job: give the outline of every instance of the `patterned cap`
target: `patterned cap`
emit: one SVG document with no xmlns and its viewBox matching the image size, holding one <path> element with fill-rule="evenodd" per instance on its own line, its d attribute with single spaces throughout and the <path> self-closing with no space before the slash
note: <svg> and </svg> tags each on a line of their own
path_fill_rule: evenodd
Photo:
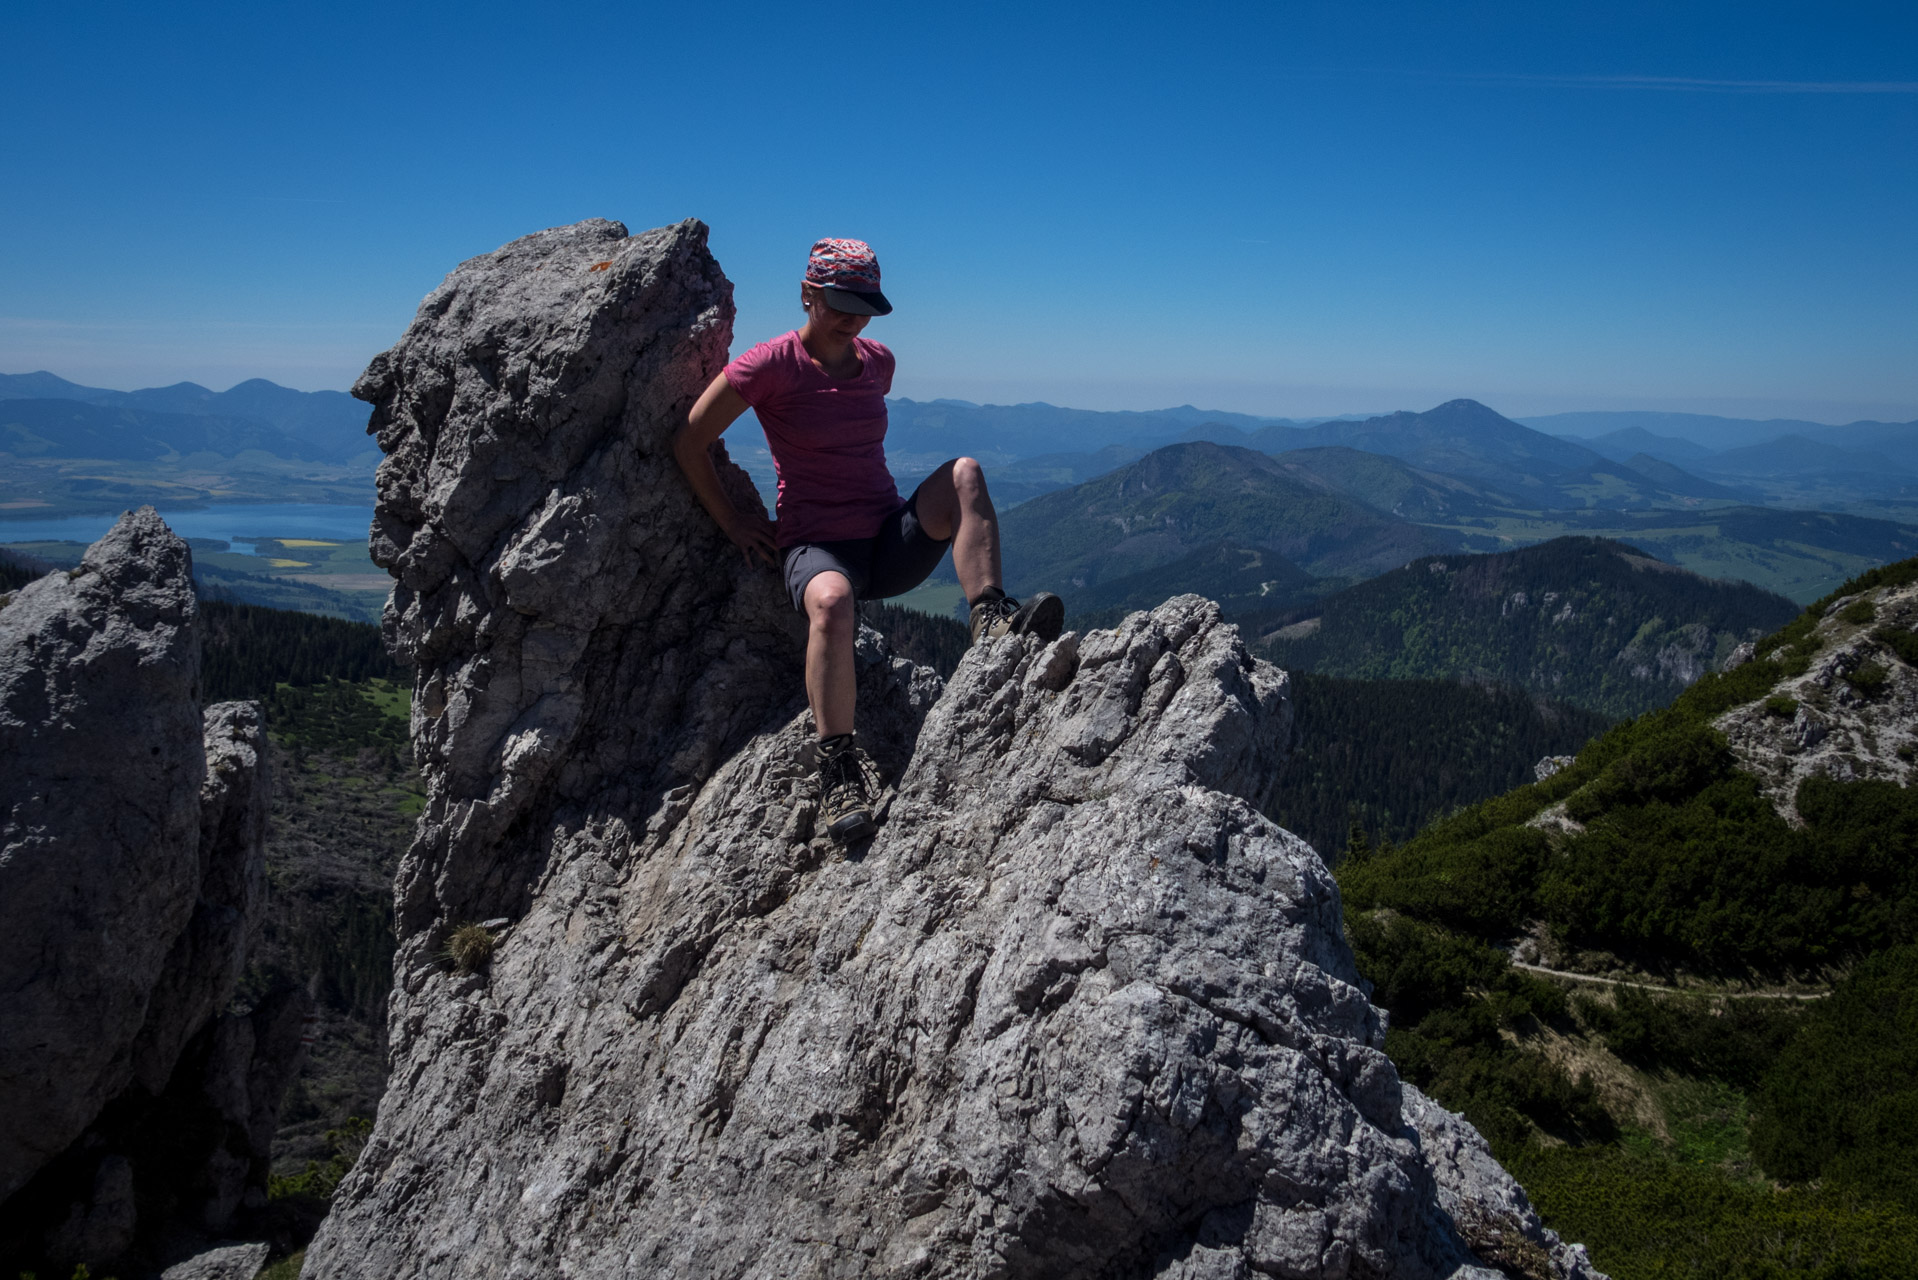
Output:
<svg viewBox="0 0 1918 1280">
<path fill-rule="evenodd" d="M 834 309 L 854 314 L 883 315 L 890 313 L 892 307 L 881 292 L 880 268 L 875 254 L 867 243 L 856 239 L 822 238 L 812 246 L 804 280 L 823 290 L 825 299 Z"/>
</svg>

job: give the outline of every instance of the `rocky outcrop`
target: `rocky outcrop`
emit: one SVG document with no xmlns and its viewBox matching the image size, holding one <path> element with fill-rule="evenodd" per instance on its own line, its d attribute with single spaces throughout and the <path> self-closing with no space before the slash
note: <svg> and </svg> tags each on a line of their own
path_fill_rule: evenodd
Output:
<svg viewBox="0 0 1918 1280">
<path fill-rule="evenodd" d="M 1534 781 L 1542 782 L 1570 766 L 1576 757 L 1565 755 L 1544 756 L 1534 764 Z"/>
<path fill-rule="evenodd" d="M 269 1252 L 266 1244 L 245 1244 L 216 1248 L 170 1267 L 163 1274 L 160 1280 L 253 1280 L 265 1263 Z"/>
<path fill-rule="evenodd" d="M 1633 679 L 1687 687 L 1711 668 L 1719 637 L 1705 624 L 1693 621 L 1660 633 L 1647 628 L 1616 654 L 1615 662 L 1627 669 Z"/>
<path fill-rule="evenodd" d="M 302 995 L 283 992 L 245 1014 L 227 1013 L 264 900 L 264 844 L 269 796 L 264 725 L 256 703 L 199 706 L 199 639 L 189 551 L 149 507 L 125 515 L 73 571 L 50 574 L 21 588 L 0 613 L 0 1041 L 0 1256 L 65 1264 L 127 1262 L 135 1267 L 196 1232 L 223 1231 L 250 1193 L 261 1194 L 280 1093 L 297 1061 Z"/>
<path fill-rule="evenodd" d="M 1714 724 L 1724 732 L 1740 767 L 1757 776 L 1779 814 L 1797 822 L 1796 793 L 1804 779 L 1820 774 L 1842 782 L 1877 778 L 1909 786 L 1918 758 L 1918 670 L 1911 664 L 1918 654 L 1918 583 L 1875 588 L 1832 602 L 1801 649 L 1811 651 L 1806 671 L 1778 682 L 1766 697 L 1724 713 Z"/>
<path fill-rule="evenodd" d="M 69 1145 L 130 1080 L 156 977 L 194 912 L 200 869 L 200 790 L 206 764 L 198 686 L 199 648 L 189 550 L 148 507 L 129 515 L 88 551 L 77 571 L 47 575 L 20 590 L 0 615 L 0 783 L 7 804 L 0 836 L 0 985 L 0 1202 Z"/>
<path fill-rule="evenodd" d="M 861 634 L 859 730 L 890 784 L 879 836 L 843 856 L 815 837 L 797 623 L 772 572 L 747 565 L 699 509 L 671 457 L 669 436 L 725 357 L 731 293 L 694 222 L 630 237 L 616 223 L 592 222 L 528 237 L 456 269 L 359 384 L 384 450 L 375 554 L 399 579 L 385 625 L 415 669 L 414 733 L 429 800 L 395 888 L 401 934 L 390 1026 L 394 1069 L 373 1135 L 306 1257 L 308 1278 L 447 1276 L 1329 1276 L 1592 1275 L 1579 1253 L 1552 1238 L 1466 1126 L 1402 1086 L 1340 930 L 1338 894 L 1318 855 L 1260 811 L 1291 726 L 1288 677 L 1251 657 L 1212 603 L 1184 596 L 1109 631 L 993 642 L 971 651 L 947 685 Z M 718 458 L 736 502 L 758 504 L 747 477 Z"/>
</svg>

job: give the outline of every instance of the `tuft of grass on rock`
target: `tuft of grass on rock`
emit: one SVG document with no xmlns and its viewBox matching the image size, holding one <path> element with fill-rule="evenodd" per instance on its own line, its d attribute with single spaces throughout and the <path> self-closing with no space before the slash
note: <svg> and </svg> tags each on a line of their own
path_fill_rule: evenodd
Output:
<svg viewBox="0 0 1918 1280">
<path fill-rule="evenodd" d="M 443 955 L 460 974 L 473 973 L 490 958 L 496 948 L 497 938 L 481 924 L 469 923 L 456 927 L 448 937 L 443 949 Z"/>
<path fill-rule="evenodd" d="M 273 1263 L 260 1272 L 255 1280 L 298 1280 L 303 1266 L 305 1251 L 302 1249 L 277 1262 Z"/>
<path fill-rule="evenodd" d="M 1868 697 L 1875 695 L 1885 687 L 1889 680 L 1889 673 L 1885 664 L 1875 661 L 1865 661 L 1844 676 L 1848 684 L 1861 695 Z"/>
<path fill-rule="evenodd" d="M 1859 599 L 1840 612 L 1839 617 L 1842 622 L 1853 625 L 1866 625 L 1876 620 L 1876 606 L 1870 599 Z"/>
<path fill-rule="evenodd" d="M 1908 629 L 1886 626 L 1882 626 L 1873 630 L 1871 635 L 1874 640 L 1886 646 L 1902 661 L 1909 665 L 1918 666 L 1918 634 Z"/>
</svg>

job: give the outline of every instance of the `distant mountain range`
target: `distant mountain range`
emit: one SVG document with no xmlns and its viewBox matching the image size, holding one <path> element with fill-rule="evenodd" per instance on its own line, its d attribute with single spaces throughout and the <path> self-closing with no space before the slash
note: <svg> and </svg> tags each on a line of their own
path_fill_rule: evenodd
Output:
<svg viewBox="0 0 1918 1280">
<path fill-rule="evenodd" d="M 127 392 L 83 386 L 43 371 L 19 375 L 0 374 L 0 451 L 18 456 L 142 460 L 205 452 L 227 458 L 252 449 L 283 458 L 342 463 L 377 455 L 377 447 L 365 432 L 371 408 L 340 391 L 301 392 L 257 378 L 219 393 L 191 382 Z"/>
<path fill-rule="evenodd" d="M 1269 453 L 1337 445 L 1396 458 L 1421 469 L 1475 480 L 1510 493 L 1521 507 L 1561 509 L 1596 507 L 1623 509 L 1668 505 L 1685 496 L 1581 445 L 1539 432 L 1510 420 L 1474 400 L 1454 400 L 1422 413 L 1400 412 L 1359 422 L 1328 422 L 1309 427 L 1268 426 L 1252 436 L 1253 446 Z"/>
<path fill-rule="evenodd" d="M 1006 478 L 1001 491 L 1008 502 L 1085 479 L 1171 442 L 1211 442 L 1278 454 L 1335 446 L 1398 459 L 1419 470 L 1477 482 L 1511 508 L 1632 510 L 1751 502 L 1858 511 L 1885 503 L 1918 505 L 1918 423 L 1861 422 L 1839 427 L 1789 420 L 1762 422 L 1679 414 L 1574 414 L 1517 421 L 1470 400 L 1452 401 L 1423 412 L 1310 420 L 1267 419 L 1190 408 L 1133 413 L 1102 413 L 1044 405 L 982 406 L 962 402 L 894 400 L 888 448 L 903 479 L 914 479 L 943 458 L 970 452 Z M 1025 466 L 1043 455 L 1045 467 Z"/>
<path fill-rule="evenodd" d="M 1527 424 L 1551 434 L 1575 437 L 1594 451 L 1632 466 L 1632 455 L 1647 455 L 1738 491 L 1745 499 L 1831 509 L 1857 509 L 1868 503 L 1918 503 L 1918 422 L 1863 421 L 1837 426 L 1794 420 L 1739 420 L 1700 415 L 1657 413 L 1580 413 L 1525 420 Z"/>
<path fill-rule="evenodd" d="M 1868 419 L 1838 426 L 1793 419 L 1752 420 L 1697 414 L 1645 411 L 1578 412 L 1518 419 L 1522 424 L 1555 436 L 1593 440 L 1629 430 L 1688 443 L 1709 453 L 1748 446 L 1787 435 L 1797 435 L 1844 448 L 1864 449 L 1881 448 L 1893 441 L 1893 447 L 1918 450 L 1918 422 L 1882 422 Z M 1909 461 L 1918 461 L 1918 452 Z"/>
<path fill-rule="evenodd" d="M 993 456 L 1006 460 L 1061 453 L 1095 452 L 1111 445 L 1131 445 L 1148 449 L 1171 443 L 1202 424 L 1217 423 L 1242 433 L 1289 420 L 1201 410 L 1188 406 L 1152 411 L 1098 411 L 1064 408 L 1043 403 L 997 406 L 947 399 L 922 402 L 897 397 L 889 400 L 888 453 Z"/>
<path fill-rule="evenodd" d="M 1807 600 L 1865 568 L 1918 547 L 1918 424 L 1743 424 L 1688 415 L 1582 415 L 1538 420 L 1566 435 L 1539 430 L 1466 399 L 1418 412 L 1300 421 L 1180 408 L 1114 414 L 1034 403 L 1010 406 L 894 399 L 888 452 L 903 493 L 943 459 L 967 453 L 987 461 L 988 482 L 1007 519 L 1006 562 L 1015 589 L 1068 587 L 1084 615 L 1156 602 L 1175 589 L 1202 589 L 1254 622 L 1425 554 L 1499 551 L 1569 533 L 1614 536 L 1707 575 L 1738 577 Z M 137 501 L 357 501 L 379 453 L 364 431 L 369 410 L 342 392 L 300 392 L 255 379 L 219 393 L 193 383 L 127 392 L 88 387 L 42 372 L 0 378 L 0 509 L 47 515 L 116 509 Z M 734 432 L 731 451 L 770 497 L 773 474 L 763 441 L 748 422 Z M 1747 435 L 1735 448 L 1715 447 L 1736 429 Z"/>
<path fill-rule="evenodd" d="M 1008 499 L 1015 501 L 1099 474 L 1169 442 L 1216 443 L 1278 456 L 1333 448 L 1400 461 L 1423 477 L 1402 475 L 1390 483 L 1451 489 L 1451 497 L 1438 505 L 1458 513 L 1468 506 L 1526 510 L 1630 510 L 1695 505 L 1697 501 L 1747 502 L 1760 495 L 1713 482 L 1654 452 L 1629 459 L 1525 427 L 1472 400 L 1457 400 L 1421 412 L 1299 422 L 1182 410 L 1123 415 L 1061 410 L 1043 404 L 1000 409 L 891 401 L 895 420 L 887 445 L 903 483 L 944 458 L 967 452 L 982 459 Z M 1427 513 L 1437 510 L 1429 501 L 1413 500 Z M 1466 492 L 1476 493 L 1477 502 L 1460 504 Z"/>
</svg>

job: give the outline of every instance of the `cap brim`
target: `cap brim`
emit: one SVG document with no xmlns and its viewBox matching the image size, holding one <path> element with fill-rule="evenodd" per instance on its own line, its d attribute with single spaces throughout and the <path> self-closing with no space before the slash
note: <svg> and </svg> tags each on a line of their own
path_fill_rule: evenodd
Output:
<svg viewBox="0 0 1918 1280">
<path fill-rule="evenodd" d="M 892 305 L 880 291 L 860 292 L 831 287 L 819 286 L 818 290 L 830 308 L 846 313 L 869 316 L 883 316 L 892 313 Z"/>
</svg>

